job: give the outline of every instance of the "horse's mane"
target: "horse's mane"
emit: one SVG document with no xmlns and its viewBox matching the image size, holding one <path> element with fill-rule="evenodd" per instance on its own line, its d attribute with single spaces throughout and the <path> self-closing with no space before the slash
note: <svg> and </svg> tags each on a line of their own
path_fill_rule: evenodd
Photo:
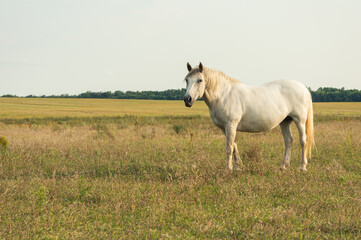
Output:
<svg viewBox="0 0 361 240">
<path fill-rule="evenodd" d="M 209 89 L 213 89 L 219 84 L 223 81 L 227 81 L 234 84 L 236 83 L 240 83 L 240 81 L 231 77 L 230 77 L 224 73 L 223 72 L 208 68 L 204 67 L 203 68 L 203 75 L 205 76 L 205 80 L 207 83 L 207 88 Z"/>
<path fill-rule="evenodd" d="M 236 83 L 240 83 L 240 81 L 231 77 L 220 71 L 219 71 L 205 67 L 203 67 L 203 71 L 202 72 L 205 78 L 206 84 L 207 82 L 207 87 L 209 90 L 213 90 L 214 89 L 222 82 L 227 81 L 234 84 Z M 200 72 L 200 71 L 197 65 L 196 67 L 191 70 L 187 75 L 186 78 L 190 77 L 191 76 Z"/>
</svg>

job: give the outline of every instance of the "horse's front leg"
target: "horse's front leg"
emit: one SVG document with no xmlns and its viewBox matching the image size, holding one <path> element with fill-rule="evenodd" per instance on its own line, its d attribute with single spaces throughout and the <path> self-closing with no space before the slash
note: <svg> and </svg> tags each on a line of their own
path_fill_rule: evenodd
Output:
<svg viewBox="0 0 361 240">
<path fill-rule="evenodd" d="M 234 148 L 233 155 L 235 163 L 234 170 L 238 170 L 240 169 L 238 168 L 243 166 L 243 163 L 239 155 L 238 146 L 237 148 L 237 144 L 238 143 L 234 142 Z"/>
<path fill-rule="evenodd" d="M 225 128 L 225 133 L 227 142 L 226 149 L 227 160 L 226 164 L 228 169 L 231 170 L 233 170 L 233 165 L 232 156 L 235 149 L 234 142 L 236 134 L 236 132 L 237 124 L 233 123 L 228 123 Z M 238 153 L 238 150 L 237 151 Z"/>
</svg>

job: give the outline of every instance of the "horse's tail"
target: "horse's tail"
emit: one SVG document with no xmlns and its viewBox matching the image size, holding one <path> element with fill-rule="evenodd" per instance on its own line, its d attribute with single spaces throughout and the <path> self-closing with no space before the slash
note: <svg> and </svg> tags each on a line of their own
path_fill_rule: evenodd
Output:
<svg viewBox="0 0 361 240">
<path fill-rule="evenodd" d="M 313 111 L 312 100 L 308 110 L 306 122 L 306 147 L 305 145 L 306 151 L 307 156 L 308 154 L 308 158 L 311 158 L 311 154 L 312 146 L 315 145 L 314 139 L 314 135 L 313 116 Z"/>
</svg>

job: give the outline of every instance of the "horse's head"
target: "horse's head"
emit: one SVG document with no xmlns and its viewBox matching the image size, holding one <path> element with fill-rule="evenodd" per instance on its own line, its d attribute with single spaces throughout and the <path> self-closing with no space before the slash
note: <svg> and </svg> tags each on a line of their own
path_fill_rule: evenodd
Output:
<svg viewBox="0 0 361 240">
<path fill-rule="evenodd" d="M 203 96 L 205 89 L 205 84 L 203 72 L 203 66 L 201 62 L 198 67 L 192 68 L 192 67 L 188 62 L 187 64 L 187 68 L 189 72 L 186 76 L 185 79 L 187 85 L 186 88 L 186 93 L 184 97 L 185 106 L 190 107 L 192 106 L 195 101 Z"/>
</svg>

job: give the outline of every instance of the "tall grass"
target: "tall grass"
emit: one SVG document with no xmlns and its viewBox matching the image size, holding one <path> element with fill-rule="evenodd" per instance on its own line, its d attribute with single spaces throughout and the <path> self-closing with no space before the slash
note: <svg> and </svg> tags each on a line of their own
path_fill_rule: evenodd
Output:
<svg viewBox="0 0 361 240">
<path fill-rule="evenodd" d="M 361 233 L 361 141 L 361 122 L 358 117 L 349 115 L 341 119 L 338 114 L 328 110 L 329 118 L 316 114 L 316 139 L 317 147 L 306 173 L 298 171 L 301 160 L 296 127 L 291 128 L 295 139 L 292 153 L 291 166 L 286 172 L 279 172 L 278 167 L 282 160 L 284 148 L 279 128 L 263 133 L 255 134 L 239 133 L 236 139 L 244 165 L 241 171 L 230 173 L 225 170 L 225 140 L 220 130 L 215 127 L 209 117 L 201 115 L 157 115 L 89 116 L 49 116 L 22 118 L 4 118 L 0 120 L 0 135 L 6 139 L 6 148 L 0 149 L 0 239 L 30 239 L 34 238 L 49 239 L 110 239 L 175 239 L 198 238 L 202 239 L 285 238 L 305 238 L 358 239 Z"/>
</svg>

